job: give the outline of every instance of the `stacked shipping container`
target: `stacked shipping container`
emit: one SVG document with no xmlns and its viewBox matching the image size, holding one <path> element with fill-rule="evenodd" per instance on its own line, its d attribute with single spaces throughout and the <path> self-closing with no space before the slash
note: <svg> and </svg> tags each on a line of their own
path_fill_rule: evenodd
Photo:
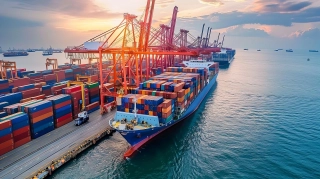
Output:
<svg viewBox="0 0 320 179">
<path fill-rule="evenodd" d="M 137 94 L 129 94 L 122 97 L 117 97 L 117 110 L 120 111 L 133 113 L 134 111 L 134 98 L 136 98 L 136 105 L 137 113 L 140 114 L 148 115 L 153 116 L 158 116 L 160 124 L 161 123 L 165 123 L 173 119 L 174 109 L 175 109 L 174 100 L 169 99 L 165 99 L 162 97 L 156 96 L 152 96 Z"/>
<path fill-rule="evenodd" d="M 53 130 L 54 128 L 53 112 L 52 105 L 51 101 L 40 101 L 40 102 L 26 106 L 25 110 L 28 114 L 30 118 L 30 121 L 31 135 L 33 139 L 37 138 Z"/>
<path fill-rule="evenodd" d="M 60 127 L 72 121 L 73 120 L 72 116 L 72 112 L 71 97 L 70 95 L 61 94 L 61 95 L 56 96 L 48 98 L 45 100 L 51 101 L 53 105 L 54 122 L 56 128 Z"/>
<path fill-rule="evenodd" d="M 7 120 L 0 120 L 0 155 L 2 155 L 10 151 L 14 148 L 13 136 L 12 133 L 12 126 L 11 121 Z"/>
</svg>

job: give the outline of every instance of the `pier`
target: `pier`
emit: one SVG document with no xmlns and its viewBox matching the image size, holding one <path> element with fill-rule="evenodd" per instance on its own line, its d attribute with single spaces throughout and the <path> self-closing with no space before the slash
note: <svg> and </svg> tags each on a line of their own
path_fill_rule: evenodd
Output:
<svg viewBox="0 0 320 179">
<path fill-rule="evenodd" d="M 44 178 L 50 175 L 61 166 L 74 158 L 80 153 L 106 136 L 110 135 L 114 132 L 109 125 L 109 120 L 115 115 L 115 110 L 104 115 L 100 115 L 100 111 L 98 110 L 89 115 L 90 117 L 89 122 L 79 126 L 75 126 L 73 121 L 72 122 L 54 130 L 47 134 L 32 141 L 1 156 L 0 161 L 0 178 Z"/>
</svg>

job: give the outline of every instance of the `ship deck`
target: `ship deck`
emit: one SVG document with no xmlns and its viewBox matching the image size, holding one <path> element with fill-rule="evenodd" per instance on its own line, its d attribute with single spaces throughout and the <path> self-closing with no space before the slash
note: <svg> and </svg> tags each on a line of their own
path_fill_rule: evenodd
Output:
<svg viewBox="0 0 320 179">
<path fill-rule="evenodd" d="M 45 135 L 33 140 L 28 143 L 1 156 L 0 161 L 0 178 L 27 178 L 37 174 L 39 169 L 46 165 L 50 164 L 52 161 L 71 150 L 75 146 L 79 145 L 85 140 L 96 135 L 101 132 L 109 128 L 112 129 L 109 125 L 109 120 L 115 115 L 115 110 L 105 115 L 101 116 L 99 110 L 98 110 L 90 114 L 89 113 L 90 121 L 80 126 L 75 126 L 73 121 L 63 126 L 52 131 Z"/>
</svg>

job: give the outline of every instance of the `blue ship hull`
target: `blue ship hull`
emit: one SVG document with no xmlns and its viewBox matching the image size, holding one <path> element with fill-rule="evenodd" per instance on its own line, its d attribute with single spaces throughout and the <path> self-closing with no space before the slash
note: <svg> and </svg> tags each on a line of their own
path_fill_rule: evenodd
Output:
<svg viewBox="0 0 320 179">
<path fill-rule="evenodd" d="M 142 130 L 122 130 L 116 129 L 127 141 L 131 146 L 131 148 L 126 152 L 125 157 L 128 157 L 132 155 L 134 151 L 138 149 L 144 144 L 165 130 L 169 128 L 175 124 L 185 119 L 196 111 L 203 100 L 215 83 L 218 75 L 218 73 L 217 73 L 204 88 L 197 96 L 192 102 L 186 110 L 181 116 L 180 118 L 176 120 L 172 120 L 172 121 L 163 126 L 148 129 Z M 111 123 L 110 126 L 112 126 Z"/>
<path fill-rule="evenodd" d="M 4 52 L 3 56 L 6 57 L 10 57 L 23 56 L 28 56 L 28 54 L 5 54 Z"/>
</svg>

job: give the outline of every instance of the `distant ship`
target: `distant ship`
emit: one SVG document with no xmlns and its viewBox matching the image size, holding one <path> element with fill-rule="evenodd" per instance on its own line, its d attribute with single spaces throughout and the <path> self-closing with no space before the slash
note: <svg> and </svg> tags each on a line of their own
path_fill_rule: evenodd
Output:
<svg viewBox="0 0 320 179">
<path fill-rule="evenodd" d="M 30 55 L 26 52 L 19 51 L 15 52 L 11 51 L 12 52 L 7 52 L 3 53 L 4 58 L 5 57 L 9 57 L 22 56 L 26 56 Z"/>
<path fill-rule="evenodd" d="M 219 65 L 224 66 L 224 65 L 228 65 L 233 61 L 236 51 L 234 49 L 228 48 L 221 48 L 221 52 L 213 53 L 212 56 L 212 61 L 217 62 L 219 62 Z"/>
<path fill-rule="evenodd" d="M 257 51 L 261 51 L 259 48 Z"/>
<path fill-rule="evenodd" d="M 285 51 L 287 52 L 293 52 L 293 50 L 292 49 L 288 49 L 288 50 Z"/>
<path fill-rule="evenodd" d="M 51 47 L 50 48 L 44 51 L 43 51 L 42 55 L 44 56 L 48 56 L 53 54 L 53 51 Z"/>
<path fill-rule="evenodd" d="M 35 52 L 35 50 L 33 49 L 27 49 L 27 52 Z"/>
<path fill-rule="evenodd" d="M 246 47 L 244 50 L 248 50 Z"/>
<path fill-rule="evenodd" d="M 318 50 L 309 50 L 309 52 L 318 52 Z"/>
<path fill-rule="evenodd" d="M 273 51 L 277 51 L 279 50 L 275 50 Z"/>
</svg>

